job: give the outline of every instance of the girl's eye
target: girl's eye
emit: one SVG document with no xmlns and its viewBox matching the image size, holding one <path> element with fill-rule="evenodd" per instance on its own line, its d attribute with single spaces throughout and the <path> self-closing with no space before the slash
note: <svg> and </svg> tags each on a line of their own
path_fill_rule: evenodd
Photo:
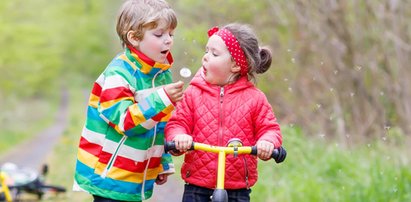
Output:
<svg viewBox="0 0 411 202">
<path fill-rule="evenodd" d="M 163 35 L 161 34 L 155 34 L 153 35 L 159 38 Z"/>
</svg>

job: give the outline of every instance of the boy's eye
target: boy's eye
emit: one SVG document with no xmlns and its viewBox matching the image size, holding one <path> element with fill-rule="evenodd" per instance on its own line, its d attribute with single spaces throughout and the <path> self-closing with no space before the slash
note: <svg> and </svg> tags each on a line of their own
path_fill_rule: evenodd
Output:
<svg viewBox="0 0 411 202">
<path fill-rule="evenodd" d="M 155 33 L 154 36 L 159 37 L 160 37 L 164 34 Z"/>
</svg>

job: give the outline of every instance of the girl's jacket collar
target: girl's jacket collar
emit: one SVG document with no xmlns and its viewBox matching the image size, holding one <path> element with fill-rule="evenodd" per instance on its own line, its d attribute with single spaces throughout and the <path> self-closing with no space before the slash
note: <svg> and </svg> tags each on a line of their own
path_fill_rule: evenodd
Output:
<svg viewBox="0 0 411 202">
<path fill-rule="evenodd" d="M 160 71 L 165 71 L 169 69 L 172 66 L 173 62 L 173 58 L 170 52 L 167 56 L 167 62 L 169 63 L 160 63 L 156 62 L 144 54 L 133 47 L 131 46 L 127 46 L 125 50 L 125 54 L 128 60 L 129 60 L 136 65 L 136 66 L 142 73 L 150 75 L 153 75 Z"/>
<path fill-rule="evenodd" d="M 200 69 L 196 74 L 190 83 L 190 85 L 196 86 L 196 87 L 201 89 L 202 90 L 211 94 L 215 94 L 217 92 L 219 93 L 221 89 L 221 86 L 211 84 L 206 81 L 205 80 L 201 72 L 201 67 Z M 228 94 L 233 93 L 237 91 L 252 87 L 254 87 L 254 84 L 248 80 L 246 76 L 244 76 L 234 83 L 223 86 L 225 94 Z"/>
</svg>

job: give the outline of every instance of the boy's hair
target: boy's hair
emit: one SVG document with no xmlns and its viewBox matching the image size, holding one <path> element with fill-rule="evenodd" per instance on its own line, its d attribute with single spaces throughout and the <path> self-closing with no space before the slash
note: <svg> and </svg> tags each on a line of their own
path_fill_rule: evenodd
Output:
<svg viewBox="0 0 411 202">
<path fill-rule="evenodd" d="M 265 72 L 270 68 L 272 60 L 272 53 L 268 48 L 264 47 L 259 47 L 258 41 L 257 37 L 253 31 L 249 26 L 244 24 L 233 23 L 225 26 L 221 29 L 226 29 L 230 31 L 236 38 L 240 45 L 240 46 L 244 52 L 248 65 L 248 75 L 254 80 L 254 73 L 261 74 Z"/>
<path fill-rule="evenodd" d="M 175 12 L 171 8 L 167 2 L 163 0 L 128 0 L 124 2 L 119 12 L 117 19 L 117 23 L 116 27 L 117 33 L 120 38 L 123 47 L 130 43 L 127 38 L 127 33 L 132 30 L 137 32 L 135 36 L 140 40 L 142 40 L 144 36 L 145 31 L 151 29 L 155 29 L 158 25 L 160 20 L 164 20 L 168 28 L 175 29 L 177 25 L 177 18 Z"/>
</svg>

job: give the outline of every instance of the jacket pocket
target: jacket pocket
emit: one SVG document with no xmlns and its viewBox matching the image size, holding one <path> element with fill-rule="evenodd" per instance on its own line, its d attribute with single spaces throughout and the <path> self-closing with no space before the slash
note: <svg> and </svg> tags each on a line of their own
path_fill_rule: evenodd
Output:
<svg viewBox="0 0 411 202">
<path fill-rule="evenodd" d="M 113 166 L 117 156 L 118 156 L 121 146 L 122 146 L 127 138 L 127 136 L 123 136 L 122 138 L 115 149 L 108 163 L 107 164 L 106 168 L 104 169 L 101 175 L 102 178 L 105 178 L 110 170 Z M 108 139 L 107 141 L 109 141 Z"/>
</svg>

